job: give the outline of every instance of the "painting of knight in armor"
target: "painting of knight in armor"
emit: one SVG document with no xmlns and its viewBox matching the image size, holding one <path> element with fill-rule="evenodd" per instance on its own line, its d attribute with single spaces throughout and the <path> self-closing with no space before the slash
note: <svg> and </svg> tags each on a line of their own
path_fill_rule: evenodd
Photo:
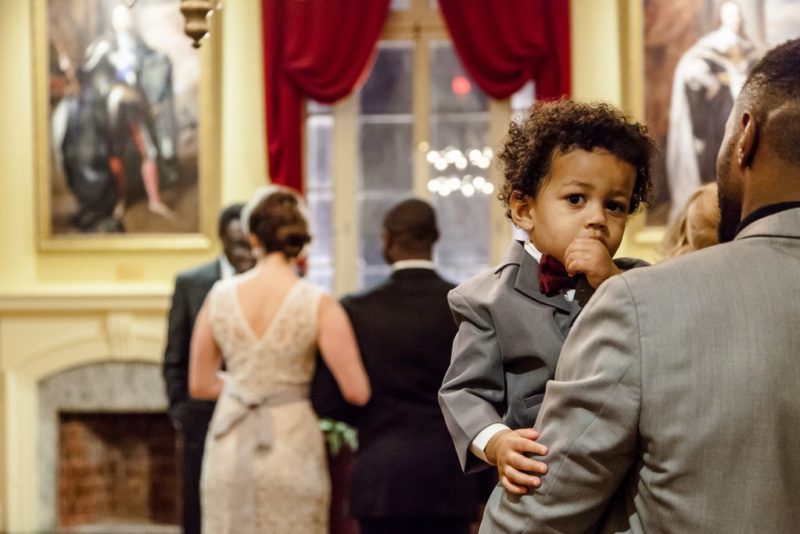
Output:
<svg viewBox="0 0 800 534">
<path fill-rule="evenodd" d="M 664 225 L 679 213 L 689 197 L 701 185 L 716 180 L 716 158 L 724 133 L 724 126 L 735 99 L 752 67 L 765 51 L 789 39 L 800 36 L 800 0 L 644 0 L 645 94 L 645 118 L 651 133 L 661 145 L 662 157 L 655 167 L 656 187 L 654 203 L 648 214 L 648 225 Z"/>
<path fill-rule="evenodd" d="M 47 54 L 50 157 L 49 198 L 50 234 L 156 234 L 195 233 L 199 231 L 199 181 L 198 162 L 199 144 L 198 93 L 200 77 L 200 57 L 183 31 L 183 22 L 178 0 L 46 0 Z"/>
</svg>

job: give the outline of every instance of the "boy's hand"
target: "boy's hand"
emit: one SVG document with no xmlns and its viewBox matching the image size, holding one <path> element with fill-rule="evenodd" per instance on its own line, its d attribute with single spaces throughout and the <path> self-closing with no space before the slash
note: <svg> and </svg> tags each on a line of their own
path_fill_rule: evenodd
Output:
<svg viewBox="0 0 800 534">
<path fill-rule="evenodd" d="M 583 237 L 576 237 L 570 244 L 565 252 L 565 267 L 570 277 L 580 273 L 584 274 L 592 287 L 596 288 L 607 279 L 622 272 L 614 263 L 610 253 L 603 241 L 595 238 Z"/>
<path fill-rule="evenodd" d="M 527 494 L 527 486 L 538 487 L 541 483 L 540 478 L 529 473 L 545 474 L 548 467 L 542 462 L 534 460 L 525 455 L 526 453 L 541 456 L 547 454 L 547 447 L 535 441 L 540 434 L 531 428 L 515 430 L 503 430 L 494 435 L 486 446 L 484 451 L 488 460 L 497 467 L 500 481 L 507 491 L 514 494 Z"/>
</svg>

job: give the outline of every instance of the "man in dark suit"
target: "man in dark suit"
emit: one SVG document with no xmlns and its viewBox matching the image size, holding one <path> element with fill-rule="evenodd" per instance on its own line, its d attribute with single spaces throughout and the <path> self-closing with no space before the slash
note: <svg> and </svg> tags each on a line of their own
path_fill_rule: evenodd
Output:
<svg viewBox="0 0 800 534">
<path fill-rule="evenodd" d="M 224 253 L 215 260 L 178 274 L 169 315 L 167 341 L 163 370 L 169 404 L 168 413 L 175 427 L 182 432 L 184 449 L 183 506 L 183 527 L 186 534 L 200 533 L 200 506 L 199 485 L 205 436 L 214 408 L 214 402 L 190 399 L 188 392 L 189 349 L 195 320 L 208 292 L 216 281 L 246 271 L 254 265 L 254 259 L 240 221 L 243 204 L 234 204 L 223 210 L 219 217 L 218 232 Z"/>
<path fill-rule="evenodd" d="M 320 364 L 312 390 L 312 398 L 318 413 L 354 424 L 359 432 L 359 448 L 356 458 L 350 494 L 351 513 L 359 520 L 362 534 L 417 533 L 467 533 L 477 508 L 475 481 L 462 473 L 437 400 L 437 393 L 449 364 L 452 341 L 456 330 L 447 302 L 447 293 L 455 286 L 439 277 L 432 261 L 432 248 L 439 236 L 433 208 L 422 200 L 412 199 L 401 202 L 389 211 L 383 222 L 383 254 L 393 270 L 390 279 L 368 290 L 344 297 L 342 303 L 352 323 L 374 394 L 368 405 L 360 409 L 344 406 L 329 372 Z"/>
</svg>

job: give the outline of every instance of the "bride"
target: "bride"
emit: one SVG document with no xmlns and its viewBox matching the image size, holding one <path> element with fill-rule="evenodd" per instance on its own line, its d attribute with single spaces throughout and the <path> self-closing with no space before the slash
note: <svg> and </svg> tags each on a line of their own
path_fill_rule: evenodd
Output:
<svg viewBox="0 0 800 534">
<path fill-rule="evenodd" d="M 310 240 L 307 222 L 297 196 L 290 190 L 271 186 L 258 192 L 243 210 L 242 219 L 258 259 L 256 267 L 246 273 L 218 283 L 211 290 L 199 314 L 192 339 L 190 367 L 190 394 L 197 399 L 219 399 L 209 428 L 201 478 L 203 532 L 207 534 L 226 533 L 328 533 L 330 488 L 323 437 L 307 396 L 317 348 L 334 375 L 345 399 L 355 405 L 365 405 L 370 396 L 370 388 L 351 326 L 343 309 L 333 298 L 296 275 L 292 262 Z M 224 360 L 225 373 L 218 372 Z"/>
</svg>

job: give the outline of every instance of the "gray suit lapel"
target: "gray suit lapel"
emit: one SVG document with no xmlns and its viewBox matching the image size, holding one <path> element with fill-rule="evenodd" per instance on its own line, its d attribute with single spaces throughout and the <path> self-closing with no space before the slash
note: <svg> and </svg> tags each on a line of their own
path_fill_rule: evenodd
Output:
<svg viewBox="0 0 800 534">
<path fill-rule="evenodd" d="M 538 264 L 532 256 L 525 251 L 523 246 L 517 242 L 513 242 L 512 248 L 507 256 L 508 261 L 503 263 L 505 265 L 513 263 L 520 265 L 514 287 L 515 289 L 528 297 L 541 303 L 558 309 L 568 313 L 571 313 L 571 303 L 567 302 L 562 295 L 556 295 L 549 297 L 541 293 L 539 289 L 538 272 Z"/>
</svg>

